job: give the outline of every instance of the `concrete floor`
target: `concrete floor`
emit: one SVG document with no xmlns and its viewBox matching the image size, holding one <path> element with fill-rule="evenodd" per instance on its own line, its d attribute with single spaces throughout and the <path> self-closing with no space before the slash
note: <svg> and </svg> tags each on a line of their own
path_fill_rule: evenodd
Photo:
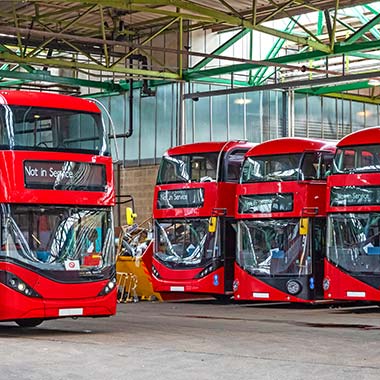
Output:
<svg viewBox="0 0 380 380">
<path fill-rule="evenodd" d="M 118 315 L 107 319 L 65 319 L 45 322 L 35 329 L 22 329 L 11 323 L 0 323 L 0 379 L 31 379 L 36 380 L 55 379 L 129 380 L 244 379 L 292 379 L 331 379 L 380 380 L 380 308 L 376 306 L 346 307 L 279 305 L 237 304 L 221 305 L 211 301 L 172 303 L 145 302 L 118 305 Z"/>
</svg>

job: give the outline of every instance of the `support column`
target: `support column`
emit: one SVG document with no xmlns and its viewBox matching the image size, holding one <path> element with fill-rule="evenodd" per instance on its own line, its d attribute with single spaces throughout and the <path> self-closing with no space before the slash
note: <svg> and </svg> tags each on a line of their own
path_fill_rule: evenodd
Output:
<svg viewBox="0 0 380 380">
<path fill-rule="evenodd" d="M 287 131 L 288 137 L 294 137 L 295 135 L 294 114 L 294 92 L 293 88 L 288 90 L 287 103 Z"/>
<path fill-rule="evenodd" d="M 185 82 L 181 81 L 179 84 L 179 98 L 178 111 L 177 132 L 178 132 L 177 139 L 177 145 L 181 145 L 185 144 L 186 139 L 185 128 L 185 101 L 184 96 Z"/>
</svg>

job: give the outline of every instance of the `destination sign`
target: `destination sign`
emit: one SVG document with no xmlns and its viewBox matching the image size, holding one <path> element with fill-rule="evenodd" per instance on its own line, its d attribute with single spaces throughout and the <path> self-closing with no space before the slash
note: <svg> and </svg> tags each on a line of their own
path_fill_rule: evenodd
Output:
<svg viewBox="0 0 380 380">
<path fill-rule="evenodd" d="M 69 190 L 96 191 L 106 192 L 106 176 L 105 165 L 89 163 L 69 161 L 24 161 L 24 182 L 26 188 L 35 189 Z"/>
<path fill-rule="evenodd" d="M 332 187 L 330 194 L 330 206 L 344 206 L 367 205 L 380 205 L 380 187 L 376 186 L 344 186 L 340 187 Z"/>
<path fill-rule="evenodd" d="M 194 189 L 165 190 L 158 192 L 157 205 L 157 209 L 180 208 L 199 208 L 203 206 L 204 202 L 204 188 L 196 188 Z"/>
<path fill-rule="evenodd" d="M 273 193 L 271 194 L 263 194 L 241 195 L 239 198 L 239 206 L 238 211 L 240 214 L 263 213 L 284 212 L 288 212 L 293 210 L 293 193 Z"/>
</svg>

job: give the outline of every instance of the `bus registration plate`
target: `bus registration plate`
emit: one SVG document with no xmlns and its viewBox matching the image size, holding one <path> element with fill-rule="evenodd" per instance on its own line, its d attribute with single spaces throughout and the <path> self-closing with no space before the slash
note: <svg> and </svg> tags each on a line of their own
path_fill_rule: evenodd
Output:
<svg viewBox="0 0 380 380">
<path fill-rule="evenodd" d="M 66 309 L 59 309 L 59 316 L 74 316 L 83 315 L 83 308 L 70 308 Z"/>
</svg>

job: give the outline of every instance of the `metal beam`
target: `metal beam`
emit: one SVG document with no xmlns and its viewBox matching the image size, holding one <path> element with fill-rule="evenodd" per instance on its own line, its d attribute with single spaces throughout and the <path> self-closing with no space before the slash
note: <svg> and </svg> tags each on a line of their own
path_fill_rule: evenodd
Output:
<svg viewBox="0 0 380 380">
<path fill-rule="evenodd" d="M 66 61 L 61 59 L 49 59 L 49 66 L 53 67 L 62 68 L 80 69 L 111 72 L 123 74 L 127 74 L 140 76 L 148 78 L 150 77 L 155 78 L 162 78 L 176 80 L 180 79 L 179 75 L 172 73 L 155 71 L 139 69 L 130 69 L 120 65 L 110 68 L 102 65 L 83 63 L 70 61 Z M 27 58 L 20 57 L 14 54 L 10 54 L 5 52 L 0 52 L 0 61 L 16 63 L 30 63 L 43 66 L 46 65 L 47 62 L 45 58 L 32 57 L 25 57 Z"/>
<path fill-rule="evenodd" d="M 47 37 L 55 37 L 64 40 L 64 42 L 70 46 L 76 51 L 82 51 L 68 42 L 68 40 L 73 40 L 92 45 L 94 44 L 102 46 L 104 42 L 113 46 L 125 46 L 137 48 L 141 48 L 143 45 L 132 44 L 125 41 L 119 41 L 109 40 L 105 41 L 102 39 L 87 37 L 76 36 L 65 33 L 57 33 L 24 29 L 5 26 L 1 26 L 1 30 L 5 33 L 14 33 L 15 30 L 26 35 L 33 35 Z M 148 49 L 155 51 L 159 50 L 160 51 L 170 52 L 178 54 L 198 56 L 203 57 L 216 58 L 222 60 L 237 62 L 241 62 L 249 64 L 259 64 L 255 67 L 270 66 L 279 66 L 291 69 L 298 69 L 298 67 L 292 67 L 288 65 L 281 65 L 281 63 L 275 63 L 259 61 L 254 61 L 233 57 L 189 51 L 185 50 L 178 51 L 178 49 L 168 48 L 162 48 L 151 46 Z M 94 59 L 90 58 L 104 70 L 104 66 Z M 318 56 L 321 52 L 314 52 Z M 83 53 L 84 55 L 88 56 L 84 50 Z M 8 50 L 6 50 L 13 54 L 13 52 Z M 112 65 L 109 69 L 113 69 Z M 203 78 L 203 74 L 199 76 Z M 119 72 L 116 69 L 115 72 Z"/>
<path fill-rule="evenodd" d="M 285 43 L 285 39 L 277 39 L 277 40 L 267 55 L 265 59 L 266 60 L 272 59 L 277 56 L 277 55 Z M 268 65 L 267 67 L 263 67 L 258 70 L 253 78 L 250 82 L 250 84 L 259 84 L 264 76 L 265 76 L 267 71 L 268 71 Z M 285 29 L 285 31 L 290 32 L 294 29 L 295 25 L 295 20 L 290 20 Z M 298 16 L 297 20 L 298 22 L 298 20 L 300 16 Z"/>
<path fill-rule="evenodd" d="M 77 79 L 70 77 L 59 76 L 51 75 L 48 71 L 42 70 L 37 70 L 32 73 L 18 72 L 6 70 L 2 70 L 0 73 L 0 78 L 7 78 L 18 79 L 24 81 L 38 81 L 63 84 L 74 86 L 79 86 L 103 89 L 106 91 L 118 91 L 122 90 L 122 87 L 112 82 L 103 80 L 99 81 L 88 80 L 82 79 Z"/>
<path fill-rule="evenodd" d="M 101 4 L 104 6 L 108 6 L 126 10 L 133 10 L 136 4 L 154 5 L 161 6 L 169 5 L 186 10 L 201 16 L 203 20 L 205 16 L 210 18 L 214 22 L 256 30 L 271 35 L 289 40 L 302 45 L 306 45 L 318 50 L 329 52 L 331 48 L 317 41 L 297 35 L 282 32 L 266 26 L 254 24 L 247 19 L 243 18 L 201 5 L 201 4 L 189 2 L 184 0 L 111 0 L 81 0 L 79 1 L 88 4 Z M 193 15 L 187 12 L 177 13 L 175 12 L 176 16 L 186 19 Z M 62 0 L 60 1 L 73 2 L 73 0 Z M 160 12 L 160 9 L 154 9 L 155 12 Z"/>
<path fill-rule="evenodd" d="M 303 62 L 312 59 L 319 59 L 328 56 L 333 56 L 350 53 L 377 49 L 380 47 L 380 40 L 370 41 L 345 45 L 335 44 L 334 53 L 328 54 L 321 51 L 315 51 L 299 53 L 257 62 L 253 63 L 246 63 L 233 65 L 223 66 L 219 68 L 186 73 L 184 75 L 185 80 L 193 80 L 210 76 L 229 74 L 233 72 L 246 71 L 251 69 L 255 69 L 266 66 L 273 66 L 295 62 Z"/>
<path fill-rule="evenodd" d="M 367 32 L 380 22 L 380 14 L 379 14 L 376 16 L 370 21 L 364 25 L 349 37 L 344 41 L 344 44 L 350 44 L 356 41 L 360 38 Z"/>
<path fill-rule="evenodd" d="M 380 99 L 376 98 L 367 97 L 367 96 L 358 95 L 341 93 L 331 93 L 329 94 L 323 95 L 324 97 L 328 97 L 345 100 L 349 100 L 364 103 L 379 105 L 380 103 Z"/>
<path fill-rule="evenodd" d="M 276 10 L 267 16 L 260 20 L 260 23 L 263 23 L 270 20 L 272 18 L 277 14 L 285 10 L 285 8 L 286 8 L 294 2 L 294 0 L 291 0 L 285 3 L 280 6 L 278 6 L 272 2 L 272 5 L 276 6 L 277 8 Z"/>
<path fill-rule="evenodd" d="M 248 33 L 251 31 L 248 29 L 244 29 L 239 32 L 233 36 L 227 41 L 221 45 L 210 54 L 214 55 L 218 55 L 222 53 L 229 48 L 243 37 Z M 215 58 L 211 57 L 208 57 L 203 59 L 194 66 L 187 71 L 190 72 L 196 72 L 207 65 L 210 62 Z"/>
<path fill-rule="evenodd" d="M 268 90 L 279 90 L 296 89 L 307 88 L 315 86 L 320 86 L 337 83 L 360 81 L 364 79 L 372 78 L 380 76 L 380 70 L 356 74 L 337 76 L 306 81 L 304 80 L 297 80 L 285 82 L 256 86 L 240 88 L 236 88 L 221 90 L 210 91 L 190 93 L 184 95 L 184 99 L 197 99 L 205 97 L 216 96 L 230 94 L 239 94 L 249 92 L 254 92 Z"/>
<path fill-rule="evenodd" d="M 334 86 L 330 86 L 314 87 L 306 89 L 302 89 L 298 90 L 298 92 L 310 94 L 315 95 L 325 95 L 325 94 L 356 90 L 366 88 L 371 88 L 372 86 L 370 85 L 368 80 L 364 80 L 366 81 L 361 81 L 350 83 Z"/>
<path fill-rule="evenodd" d="M 155 38 L 168 28 L 175 23 L 179 21 L 179 20 L 180 19 L 176 18 L 172 20 L 167 24 L 161 28 L 156 32 L 148 38 L 143 41 L 140 45 L 142 47 L 144 46 Z M 120 62 L 121 61 L 126 59 L 138 51 L 139 48 L 134 48 L 125 55 L 116 61 L 112 66 L 113 66 Z"/>
</svg>

